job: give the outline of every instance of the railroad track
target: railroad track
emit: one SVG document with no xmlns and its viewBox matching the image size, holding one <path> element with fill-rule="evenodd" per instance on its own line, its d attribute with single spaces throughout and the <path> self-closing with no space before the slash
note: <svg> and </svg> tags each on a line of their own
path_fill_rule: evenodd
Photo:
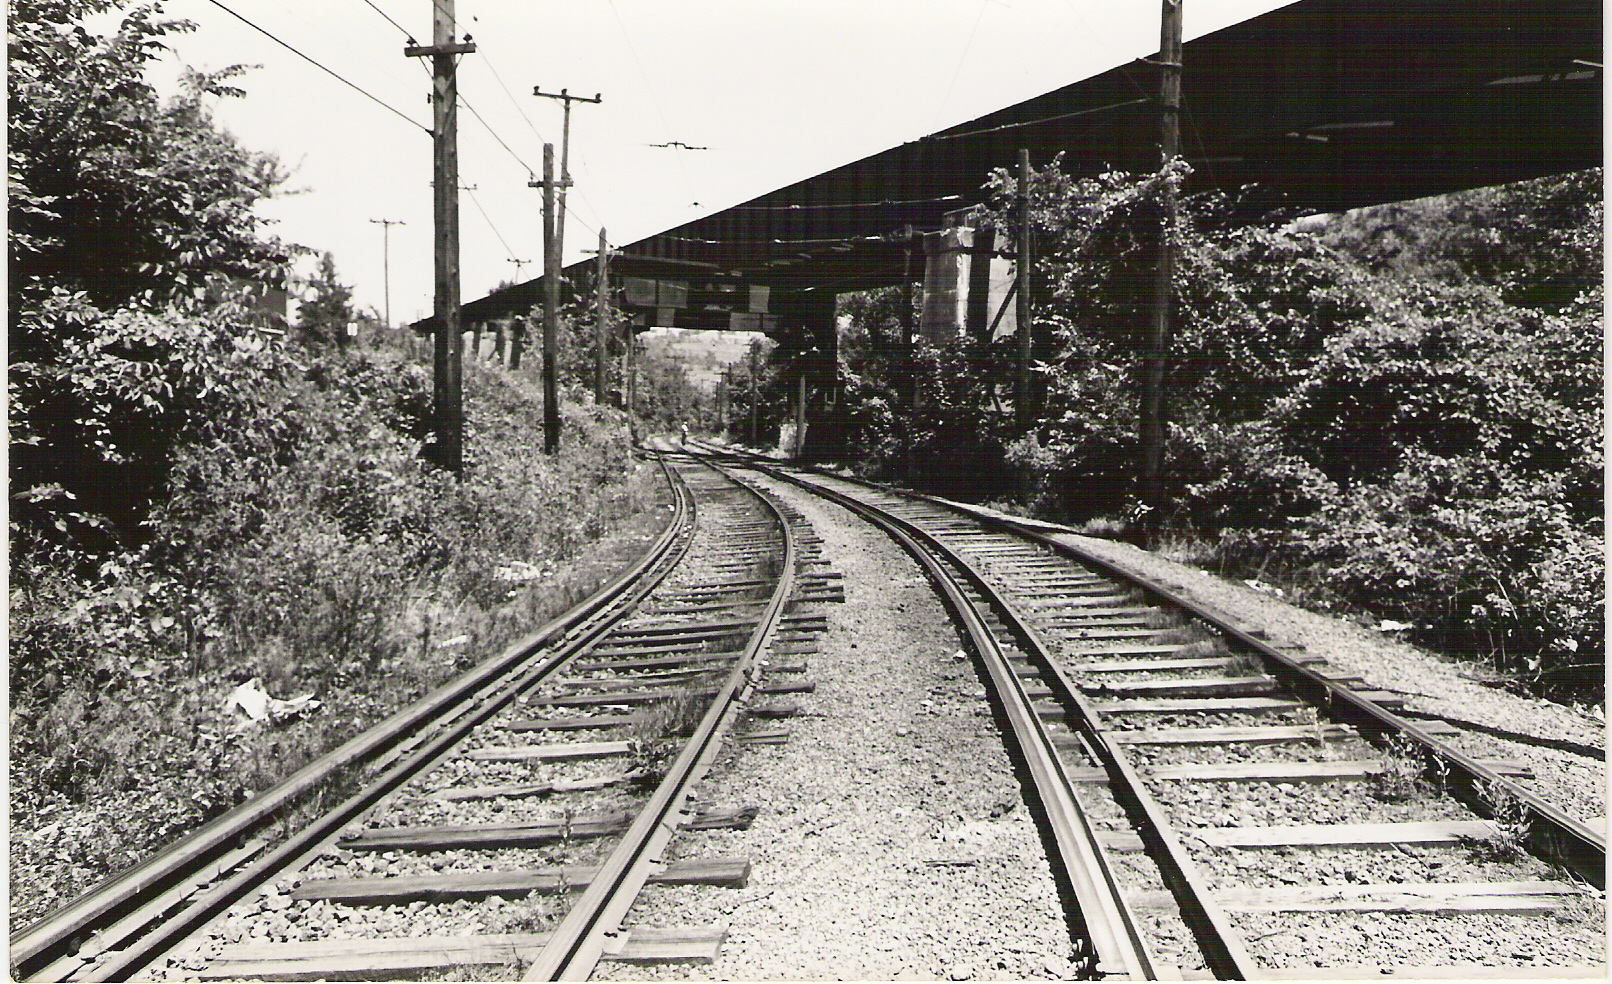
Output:
<svg viewBox="0 0 1612 984">
<path fill-rule="evenodd" d="M 1085 973 L 1095 977 L 1260 979 L 1604 976 L 1604 966 L 1561 966 L 1539 943 L 1554 932 L 1596 934 L 1604 924 L 1605 836 L 1528 790 L 1526 766 L 1463 754 L 1454 729 L 1394 714 L 1401 699 L 1331 667 L 1319 655 L 1269 645 L 1261 632 L 1112 566 L 1039 529 L 961 512 L 933 501 L 815 472 L 728 458 L 836 502 L 887 531 L 927 570 L 972 644 L 1024 775 L 1057 873 L 1063 878 Z M 1484 940 L 1483 960 L 1449 958 L 1462 940 Z"/>
<path fill-rule="evenodd" d="M 750 822 L 756 809 L 745 804 L 695 804 L 695 788 L 724 742 L 773 741 L 778 729 L 754 723 L 793 712 L 784 694 L 813 686 L 800 675 L 822 617 L 790 610 L 801 603 L 842 598 L 801 518 L 718 469 L 683 459 L 662 460 L 675 497 L 671 523 L 641 562 L 549 626 L 150 859 L 12 936 L 12 975 L 29 980 L 392 978 L 427 973 L 511 976 L 524 967 L 530 979 L 585 979 L 599 961 L 710 960 L 723 939 L 718 927 L 631 928 L 621 923 L 644 884 L 740 885 L 748 878 L 749 861 L 682 850 L 676 864 L 659 861 L 671 838 Z M 334 787 L 350 790 L 333 810 L 309 807 Z"/>
</svg>

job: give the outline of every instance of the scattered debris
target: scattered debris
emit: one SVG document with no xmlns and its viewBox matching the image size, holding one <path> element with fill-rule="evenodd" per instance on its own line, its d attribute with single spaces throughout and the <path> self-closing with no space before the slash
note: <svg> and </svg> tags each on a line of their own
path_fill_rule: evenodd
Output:
<svg viewBox="0 0 1612 984">
<path fill-rule="evenodd" d="M 1257 579 L 1244 579 L 1243 583 L 1250 588 L 1258 592 L 1280 598 L 1286 598 L 1286 593 L 1283 589 L 1266 583 Z"/>
<path fill-rule="evenodd" d="M 322 704 L 309 693 L 287 700 L 273 698 L 262 689 L 261 678 L 254 678 L 233 691 L 226 702 L 226 711 L 238 708 L 252 721 L 278 724 L 316 709 Z"/>
<path fill-rule="evenodd" d="M 495 579 L 506 581 L 522 582 L 542 579 L 552 573 L 552 568 L 542 567 L 519 561 L 515 561 L 497 568 L 494 573 Z"/>
</svg>

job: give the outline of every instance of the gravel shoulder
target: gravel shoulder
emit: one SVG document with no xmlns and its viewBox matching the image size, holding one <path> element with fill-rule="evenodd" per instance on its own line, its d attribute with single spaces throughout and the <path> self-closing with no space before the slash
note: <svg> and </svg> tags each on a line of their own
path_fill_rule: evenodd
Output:
<svg viewBox="0 0 1612 984">
<path fill-rule="evenodd" d="M 685 836 L 672 844 L 676 855 L 743 855 L 754 864 L 748 887 L 734 890 L 649 888 L 626 922 L 653 925 L 723 924 L 729 931 L 720 959 L 710 966 L 600 967 L 601 975 L 619 979 L 1052 979 L 1069 972 L 1070 938 L 1046 856 L 971 662 L 956 656 L 962 645 L 926 578 L 895 544 L 842 509 L 769 481 L 775 493 L 805 514 L 823 540 L 823 556 L 845 576 L 846 602 L 811 606 L 827 615 L 829 627 L 806 662 L 817 691 L 801 698 L 802 713 L 788 720 L 789 742 L 781 746 L 747 746 L 727 754 L 701 788 L 700 799 L 718 805 L 760 805 L 761 815 L 750 829 Z"/>
<path fill-rule="evenodd" d="M 1039 524 L 1055 537 L 1120 567 L 1162 581 L 1192 599 L 1266 631 L 1273 643 L 1303 646 L 1309 652 L 1364 678 L 1371 686 L 1404 694 L 1409 717 L 1437 716 L 1468 731 L 1456 743 L 1471 755 L 1525 762 L 1534 769 L 1536 778 L 1525 783 L 1573 816 L 1605 830 L 1607 807 L 1606 724 L 1569 706 L 1514 694 L 1481 684 L 1477 668 L 1442 656 L 1347 620 L 1310 612 L 1241 584 L 1116 541 L 1073 534 L 1051 524 Z M 989 510 L 966 506 L 971 511 L 1022 521 Z M 1549 746 L 1564 742 L 1583 747 L 1579 752 Z M 1594 748 L 1600 755 L 1583 754 Z"/>
</svg>

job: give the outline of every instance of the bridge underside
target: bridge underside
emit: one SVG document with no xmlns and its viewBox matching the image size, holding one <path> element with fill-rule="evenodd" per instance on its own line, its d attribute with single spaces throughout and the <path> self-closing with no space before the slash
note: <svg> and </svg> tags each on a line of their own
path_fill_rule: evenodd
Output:
<svg viewBox="0 0 1612 984">
<path fill-rule="evenodd" d="M 1181 147 L 1194 172 L 1188 189 L 1232 192 L 1244 222 L 1338 210 L 1600 166 L 1603 160 L 1600 0 L 1302 0 L 1185 45 Z M 1013 166 L 1022 147 L 1038 165 L 1062 152 L 1065 170 L 1077 176 L 1155 169 L 1159 161 L 1158 67 L 1145 58 L 846 165 L 619 248 L 611 261 L 637 325 L 766 330 L 799 355 L 802 373 L 831 379 L 834 294 L 921 280 L 925 258 L 917 234 L 942 227 L 946 215 L 982 201 L 982 183 L 993 168 Z M 541 299 L 538 279 L 463 305 L 465 325 L 526 312 Z M 567 270 L 571 283 L 590 282 L 589 263 Z"/>
</svg>

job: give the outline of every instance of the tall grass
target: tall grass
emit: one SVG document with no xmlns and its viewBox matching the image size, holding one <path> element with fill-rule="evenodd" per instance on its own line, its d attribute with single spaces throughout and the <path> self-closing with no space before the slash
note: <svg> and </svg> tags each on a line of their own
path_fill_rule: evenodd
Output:
<svg viewBox="0 0 1612 984">
<path fill-rule="evenodd" d="M 176 449 L 166 498 L 152 504 L 142 545 L 96 554 L 14 528 L 11 591 L 11 770 L 13 918 L 17 926 L 173 837 L 230 807 L 580 599 L 610 572 L 590 569 L 578 560 L 601 535 L 629 523 L 656 525 L 657 475 L 631 458 L 626 419 L 610 409 L 566 406 L 561 453 L 541 454 L 541 400 L 531 382 L 470 362 L 465 367 L 467 465 L 459 482 L 422 464 L 419 440 L 430 377 L 396 353 L 374 350 L 350 355 L 308 354 L 305 373 L 280 388 L 265 388 L 234 433 L 199 427 Z M 275 698 L 311 693 L 324 703 L 312 716 L 275 726 L 250 723 L 224 705 L 233 688 L 256 677 Z"/>
</svg>

